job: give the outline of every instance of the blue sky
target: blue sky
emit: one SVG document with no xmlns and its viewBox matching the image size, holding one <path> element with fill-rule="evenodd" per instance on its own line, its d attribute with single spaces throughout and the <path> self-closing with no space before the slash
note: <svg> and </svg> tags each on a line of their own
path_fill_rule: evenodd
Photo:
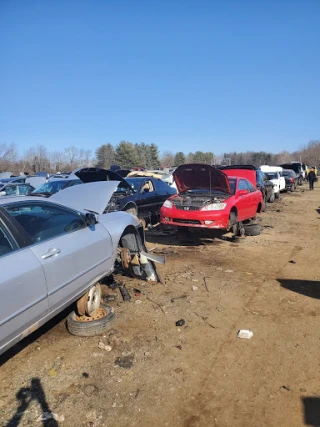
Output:
<svg viewBox="0 0 320 427">
<path fill-rule="evenodd" d="M 21 151 L 33 145 L 44 144 L 51 150 L 73 145 L 94 150 L 103 143 L 117 144 L 121 139 L 137 142 L 156 143 L 160 150 L 191 152 L 198 150 L 213 152 L 259 150 L 278 152 L 285 150 L 293 151 L 310 140 L 320 138 L 319 104 L 320 100 L 320 28 L 319 24 L 320 4 L 319 0 L 237 0 L 231 1 L 143 0 L 67 0 L 0 0 L 0 142 L 15 142 Z"/>
</svg>

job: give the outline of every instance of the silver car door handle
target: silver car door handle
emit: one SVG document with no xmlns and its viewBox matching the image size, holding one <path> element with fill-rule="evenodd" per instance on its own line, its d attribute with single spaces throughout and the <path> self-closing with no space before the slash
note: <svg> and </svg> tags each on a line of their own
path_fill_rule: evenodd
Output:
<svg viewBox="0 0 320 427">
<path fill-rule="evenodd" d="M 46 259 L 54 256 L 60 253 L 61 251 L 60 249 L 52 248 L 54 249 L 49 249 L 47 253 L 41 256 L 43 257 L 40 258 L 45 259 Z"/>
</svg>

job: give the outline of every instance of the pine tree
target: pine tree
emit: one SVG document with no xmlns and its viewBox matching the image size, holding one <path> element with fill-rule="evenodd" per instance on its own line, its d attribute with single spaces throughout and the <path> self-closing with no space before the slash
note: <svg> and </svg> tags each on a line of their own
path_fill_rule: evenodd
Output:
<svg viewBox="0 0 320 427">
<path fill-rule="evenodd" d="M 115 152 L 115 162 L 121 165 L 121 168 L 126 168 L 130 169 L 137 166 L 139 161 L 139 159 L 135 145 L 131 142 L 121 141 L 117 146 Z"/>
<path fill-rule="evenodd" d="M 151 143 L 149 147 L 149 149 L 150 165 L 149 167 L 153 169 L 158 169 L 160 168 L 159 151 L 157 145 L 153 143 Z"/>
<path fill-rule="evenodd" d="M 114 163 L 115 155 L 115 151 L 113 146 L 110 143 L 102 145 L 96 149 L 96 167 L 99 167 L 109 169 L 111 164 Z"/>
<path fill-rule="evenodd" d="M 185 156 L 183 152 L 179 152 L 175 154 L 174 162 L 175 166 L 179 166 L 185 163 Z"/>
</svg>

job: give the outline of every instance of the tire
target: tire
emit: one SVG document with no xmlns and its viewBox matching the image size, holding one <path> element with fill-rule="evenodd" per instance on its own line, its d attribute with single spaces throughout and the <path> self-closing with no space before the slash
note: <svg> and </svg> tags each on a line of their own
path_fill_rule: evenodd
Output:
<svg viewBox="0 0 320 427">
<path fill-rule="evenodd" d="M 101 304 L 99 310 L 100 312 L 95 320 L 89 320 L 94 318 L 83 316 L 77 316 L 75 311 L 71 312 L 67 318 L 67 329 L 72 335 L 88 337 L 89 336 L 95 336 L 104 334 L 106 330 L 110 327 L 115 317 L 114 309 L 107 305 Z"/>
<path fill-rule="evenodd" d="M 279 192 L 275 193 L 275 199 L 279 201 L 280 201 L 280 189 Z"/>
<path fill-rule="evenodd" d="M 260 224 L 244 224 L 245 234 L 247 236 L 256 236 L 261 234 L 261 228 Z"/>
<path fill-rule="evenodd" d="M 261 211 L 264 212 L 266 211 L 267 205 L 267 200 L 266 195 L 264 195 L 264 199 L 263 204 Z"/>
<path fill-rule="evenodd" d="M 235 235 L 237 235 L 238 230 L 237 221 L 237 216 L 235 212 L 231 212 L 230 214 L 229 221 L 229 225 L 228 227 L 231 232 Z"/>
<path fill-rule="evenodd" d="M 290 187 L 290 191 L 293 192 L 295 191 L 295 184 L 292 184 Z"/>
<path fill-rule="evenodd" d="M 275 199 L 275 195 L 273 191 L 269 199 L 269 201 L 270 203 L 274 203 Z"/>
</svg>

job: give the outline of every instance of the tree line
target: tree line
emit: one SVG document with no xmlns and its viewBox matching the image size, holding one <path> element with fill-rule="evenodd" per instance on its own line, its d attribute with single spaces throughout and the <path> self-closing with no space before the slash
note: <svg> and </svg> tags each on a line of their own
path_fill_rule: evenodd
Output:
<svg viewBox="0 0 320 427">
<path fill-rule="evenodd" d="M 127 141 L 122 141 L 115 146 L 109 143 L 99 146 L 94 152 L 89 149 L 81 149 L 75 146 L 67 147 L 61 150 L 49 150 L 45 145 L 40 145 L 29 148 L 24 153 L 20 154 L 15 144 L 0 143 L 0 171 L 10 171 L 15 174 L 26 172 L 30 174 L 41 171 L 46 171 L 51 173 L 68 172 L 80 167 L 102 167 L 108 169 L 113 164 L 119 164 L 121 168 L 130 169 L 134 167 L 142 167 L 148 169 L 158 169 L 166 167 L 172 167 L 187 163 L 226 164 L 252 164 L 257 167 L 263 164 L 270 164 L 275 165 L 296 160 L 300 160 L 309 165 L 316 166 L 320 165 L 320 140 L 312 140 L 299 150 L 292 153 L 285 151 L 276 154 L 264 151 L 256 152 L 252 151 L 242 152 L 227 152 L 220 156 L 215 156 L 213 152 L 206 152 L 198 151 L 186 153 L 181 152 L 165 151 L 160 155 L 157 144 L 134 143 Z"/>
</svg>

